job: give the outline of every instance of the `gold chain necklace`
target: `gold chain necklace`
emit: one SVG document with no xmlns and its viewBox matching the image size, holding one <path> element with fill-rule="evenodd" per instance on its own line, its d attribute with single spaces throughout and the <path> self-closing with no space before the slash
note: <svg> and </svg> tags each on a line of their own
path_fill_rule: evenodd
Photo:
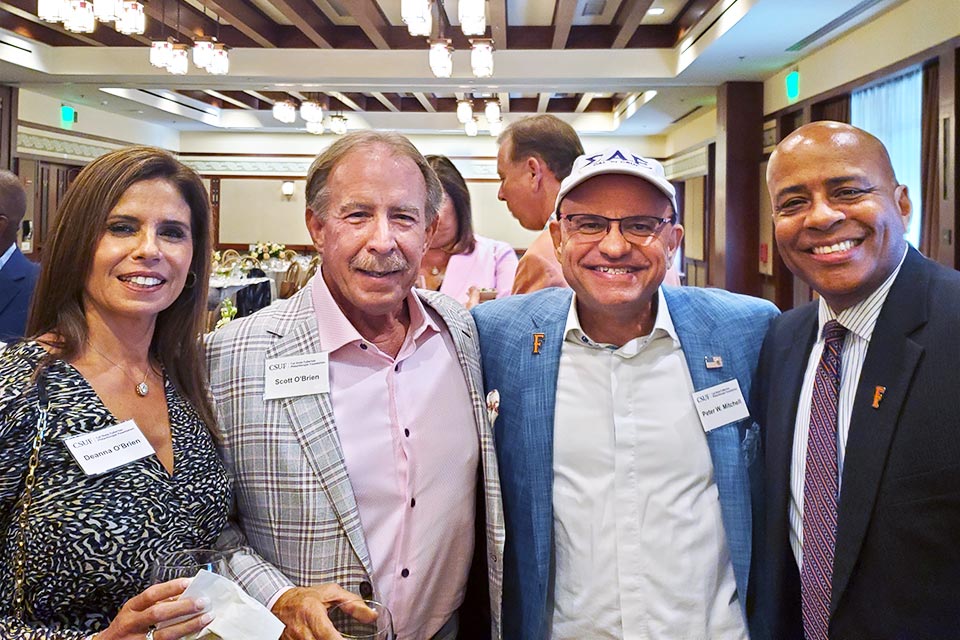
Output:
<svg viewBox="0 0 960 640">
<path fill-rule="evenodd" d="M 99 355 L 123 373 L 129 380 L 135 384 L 135 391 L 139 397 L 146 397 L 149 392 L 149 387 L 146 382 L 149 371 L 149 365 L 143 376 L 143 378 L 138 384 L 135 378 L 131 377 L 129 373 L 96 347 L 93 343 L 88 340 L 87 344 L 96 351 Z"/>
</svg>

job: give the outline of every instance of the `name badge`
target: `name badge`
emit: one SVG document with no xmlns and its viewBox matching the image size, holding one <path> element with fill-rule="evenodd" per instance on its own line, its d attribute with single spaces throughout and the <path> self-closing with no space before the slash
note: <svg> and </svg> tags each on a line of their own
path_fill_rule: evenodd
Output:
<svg viewBox="0 0 960 640">
<path fill-rule="evenodd" d="M 62 441 L 87 476 L 99 475 L 156 453 L 133 419 L 89 433 L 66 437 Z"/>
<path fill-rule="evenodd" d="M 327 352 L 320 353 L 267 359 L 265 365 L 265 378 L 264 399 L 267 400 L 310 395 L 329 392 L 329 365 Z"/>
<path fill-rule="evenodd" d="M 730 423 L 749 417 L 749 411 L 743 396 L 737 380 L 735 379 L 695 392 L 693 396 L 698 416 L 705 432 L 707 432 Z"/>
</svg>

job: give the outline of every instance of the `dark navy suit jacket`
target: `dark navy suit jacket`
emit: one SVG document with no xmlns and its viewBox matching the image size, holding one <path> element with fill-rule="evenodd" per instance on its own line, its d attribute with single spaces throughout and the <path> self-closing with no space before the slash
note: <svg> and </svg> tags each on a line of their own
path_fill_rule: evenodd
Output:
<svg viewBox="0 0 960 640">
<path fill-rule="evenodd" d="M 30 261 L 16 248 L 10 258 L 0 271 L 0 342 L 9 342 L 23 337 L 31 298 L 40 270 L 40 266 Z"/>
<path fill-rule="evenodd" d="M 546 607 L 553 535 L 552 487 L 553 475 L 553 434 L 556 388 L 561 347 L 572 293 L 569 289 L 550 288 L 527 295 L 513 296 L 480 305 L 473 310 L 479 333 L 486 391 L 498 389 L 501 399 L 499 416 L 494 424 L 495 442 L 500 468 L 506 538 L 504 554 L 502 622 L 504 640 L 540 640 L 546 636 Z M 663 291 L 696 391 L 736 378 L 746 399 L 749 395 L 762 339 L 777 308 L 767 302 L 718 290 L 664 287 Z M 745 604 L 751 559 L 751 487 L 750 468 L 760 437 L 752 417 L 711 430 L 706 436 L 714 467 L 724 527 L 731 554 L 740 602 Z M 707 368 L 705 358 L 721 357 L 722 368 Z M 543 333 L 539 353 L 533 353 L 534 335 Z"/>
<path fill-rule="evenodd" d="M 911 248 L 882 308 L 866 354 L 852 410 L 839 503 L 829 633 L 830 639 L 909 640 L 960 638 L 960 273 L 935 264 Z M 788 513 L 793 437 L 799 394 L 818 323 L 817 302 L 781 315 L 772 325 L 763 348 L 755 386 L 755 414 L 763 430 L 765 515 L 756 519 L 765 526 L 755 551 L 757 578 L 754 639 L 802 640 L 799 571 L 790 547 Z M 875 403 L 876 387 L 885 387 L 881 400 Z"/>
</svg>

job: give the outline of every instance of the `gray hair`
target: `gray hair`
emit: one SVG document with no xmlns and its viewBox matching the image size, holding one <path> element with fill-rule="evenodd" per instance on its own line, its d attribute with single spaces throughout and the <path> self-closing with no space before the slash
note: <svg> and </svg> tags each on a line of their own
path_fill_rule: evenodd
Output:
<svg viewBox="0 0 960 640">
<path fill-rule="evenodd" d="M 570 174 L 577 157 L 585 153 L 578 135 L 572 126 L 550 114 L 541 114 L 524 118 L 507 126 L 498 137 L 497 143 L 501 145 L 508 141 L 512 142 L 510 161 L 514 163 L 535 155 L 544 162 L 559 182 Z"/>
<path fill-rule="evenodd" d="M 330 201 L 330 193 L 326 185 L 331 173 L 347 154 L 359 148 L 381 145 L 388 147 L 396 156 L 412 160 L 417 166 L 423 176 L 426 188 L 425 219 L 427 225 L 431 224 L 438 214 L 443 194 L 443 188 L 436 174 L 424 157 L 406 137 L 395 133 L 364 130 L 349 133 L 339 138 L 315 159 L 308 170 L 306 185 L 306 200 L 309 208 L 322 219 L 326 217 Z"/>
</svg>

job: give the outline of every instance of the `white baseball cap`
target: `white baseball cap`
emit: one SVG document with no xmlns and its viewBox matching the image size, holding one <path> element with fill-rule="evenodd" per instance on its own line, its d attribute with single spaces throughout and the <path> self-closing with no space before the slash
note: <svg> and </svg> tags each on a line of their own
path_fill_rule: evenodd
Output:
<svg viewBox="0 0 960 640">
<path fill-rule="evenodd" d="M 664 169 L 658 161 L 636 155 L 624 147 L 609 147 L 601 153 L 580 155 L 575 161 L 570 175 L 563 179 L 555 204 L 554 212 L 556 216 L 563 198 L 578 185 L 597 175 L 612 174 L 632 175 L 650 182 L 668 197 L 675 215 L 678 213 L 675 188 L 666 178 Z"/>
</svg>

